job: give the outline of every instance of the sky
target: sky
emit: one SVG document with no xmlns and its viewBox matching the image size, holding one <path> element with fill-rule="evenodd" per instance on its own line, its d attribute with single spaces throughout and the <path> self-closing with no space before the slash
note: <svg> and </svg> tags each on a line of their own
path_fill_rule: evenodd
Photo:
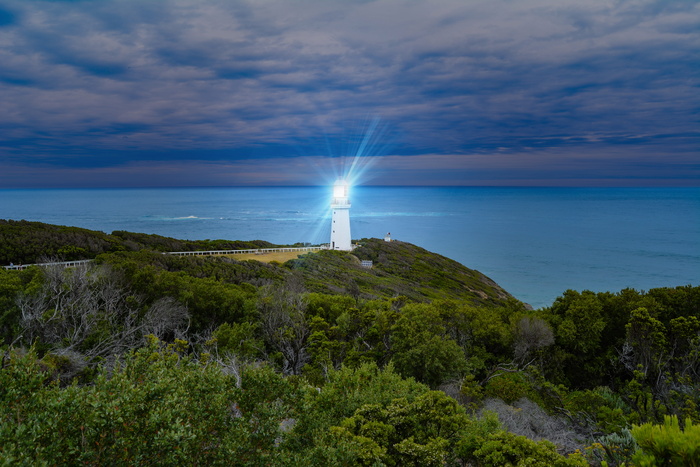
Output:
<svg viewBox="0 0 700 467">
<path fill-rule="evenodd" d="M 358 154 L 358 182 L 369 185 L 561 186 L 700 186 L 700 2 L 690 0 L 155 0 L 0 0 L 0 188 L 71 187 L 320 185 L 347 169 Z"/>
</svg>

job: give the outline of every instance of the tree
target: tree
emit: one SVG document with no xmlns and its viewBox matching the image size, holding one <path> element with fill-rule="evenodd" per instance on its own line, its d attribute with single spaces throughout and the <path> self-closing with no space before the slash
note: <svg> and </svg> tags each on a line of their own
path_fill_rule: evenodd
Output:
<svg viewBox="0 0 700 467">
<path fill-rule="evenodd" d="M 325 385 L 317 390 L 308 392 L 297 417 L 297 422 L 289 436 L 288 445 L 290 450 L 303 453 L 306 459 L 322 456 L 316 463 L 324 464 L 329 459 L 336 459 L 338 455 L 345 455 L 347 445 L 341 449 L 341 453 L 331 448 L 338 440 L 330 435 L 329 427 L 340 424 L 342 420 L 353 415 L 355 411 L 365 405 L 372 404 L 386 405 L 396 398 L 403 398 L 410 402 L 420 395 L 428 391 L 428 387 L 411 379 L 403 379 L 390 364 L 382 370 L 372 362 L 363 364 L 356 368 L 343 367 L 337 370 L 331 369 L 327 375 L 328 379 Z"/>
<path fill-rule="evenodd" d="M 411 402 L 403 398 L 395 399 L 387 405 L 369 404 L 358 409 L 353 416 L 343 420 L 340 426 L 331 428 L 333 435 L 350 443 L 360 465 L 374 465 L 379 461 L 386 465 L 419 466 L 443 465 L 462 431 L 469 424 L 469 419 L 461 406 L 457 402 L 440 391 L 430 391 L 420 395 Z"/>
<path fill-rule="evenodd" d="M 396 323 L 392 329 L 392 359 L 398 371 L 405 377 L 413 377 L 435 388 L 446 379 L 459 377 L 466 369 L 466 360 L 463 349 L 452 339 L 448 336 L 446 328 L 442 324 L 439 310 L 428 304 L 410 304 L 403 307 Z"/>
<path fill-rule="evenodd" d="M 230 354 L 237 356 L 238 358 L 251 360 L 261 356 L 264 349 L 264 345 L 261 339 L 256 338 L 258 323 L 243 322 L 234 324 L 225 323 L 220 326 L 214 331 L 211 342 L 215 344 L 218 354 L 222 356 Z"/>
<path fill-rule="evenodd" d="M 657 319 L 643 306 L 632 311 L 629 322 L 626 327 L 627 337 L 622 351 L 621 360 L 625 367 L 631 372 L 639 370 L 646 376 L 656 379 L 661 375 L 670 359 L 666 350 L 668 343 L 666 329 L 663 323 Z"/>
<path fill-rule="evenodd" d="M 514 353 L 516 361 L 525 363 L 524 362 L 532 357 L 535 352 L 554 343 L 554 336 L 551 327 L 543 319 L 535 317 L 523 317 L 517 322 L 516 329 L 516 336 L 514 346 Z"/>
<path fill-rule="evenodd" d="M 281 361 L 281 367 L 284 374 L 299 375 L 309 359 L 307 349 L 310 332 L 306 317 L 306 304 L 303 294 L 290 291 L 284 288 L 267 286 L 261 288 L 258 303 L 262 335 L 267 345 L 279 354 Z"/>
<path fill-rule="evenodd" d="M 0 267 L 0 346 L 4 343 L 11 343 L 19 333 L 19 319 L 20 315 L 16 303 L 16 297 L 23 287 L 22 275 L 26 276 L 32 273 L 27 271 L 10 271 Z"/>
<path fill-rule="evenodd" d="M 54 351 L 66 356 L 83 356 L 89 361 L 124 353 L 142 342 L 143 336 L 150 333 L 163 337 L 171 337 L 187 328 L 189 316 L 186 308 L 171 298 L 163 297 L 144 310 L 142 300 L 130 290 L 120 275 L 106 266 L 85 265 L 72 268 L 64 268 L 60 266 L 53 266 L 42 269 L 41 281 L 18 296 L 17 305 L 20 311 L 20 323 L 23 338 L 26 343 L 38 342 L 41 348 Z"/>
<path fill-rule="evenodd" d="M 550 355 L 550 361 L 558 366 L 549 370 L 554 370 L 552 376 L 577 388 L 583 388 L 594 387 L 603 381 L 607 362 L 605 353 L 600 351 L 603 347 L 602 334 L 606 326 L 606 321 L 601 301 L 592 291 L 576 292 L 568 289 L 564 295 L 558 298 L 549 310 L 545 310 L 545 316 L 549 321 L 555 333 L 555 346 Z"/>
</svg>

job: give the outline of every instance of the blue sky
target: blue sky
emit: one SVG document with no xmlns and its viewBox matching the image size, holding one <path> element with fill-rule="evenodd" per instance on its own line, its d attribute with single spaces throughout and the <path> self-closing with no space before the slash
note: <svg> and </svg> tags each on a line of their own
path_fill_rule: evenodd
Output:
<svg viewBox="0 0 700 467">
<path fill-rule="evenodd" d="M 368 165 L 362 183 L 382 185 L 700 186 L 700 1 L 553 0 L 364 0 L 94 0 L 74 1 L 0 0 L 0 187 L 317 185 L 354 155 L 366 133 L 375 128 L 363 153 Z"/>
</svg>

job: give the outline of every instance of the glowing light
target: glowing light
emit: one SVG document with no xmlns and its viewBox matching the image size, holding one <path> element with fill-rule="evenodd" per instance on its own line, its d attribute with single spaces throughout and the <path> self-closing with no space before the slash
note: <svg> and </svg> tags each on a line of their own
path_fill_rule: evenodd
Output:
<svg viewBox="0 0 700 467">
<path fill-rule="evenodd" d="M 342 179 L 338 179 L 335 183 L 333 189 L 333 198 L 347 198 L 349 190 L 349 185 L 347 181 Z"/>
</svg>

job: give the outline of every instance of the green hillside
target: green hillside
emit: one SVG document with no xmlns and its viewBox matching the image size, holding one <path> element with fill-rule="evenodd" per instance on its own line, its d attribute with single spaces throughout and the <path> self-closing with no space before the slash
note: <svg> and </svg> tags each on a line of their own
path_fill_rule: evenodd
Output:
<svg viewBox="0 0 700 467">
<path fill-rule="evenodd" d="M 234 249 L 247 249 L 271 247 L 275 245 L 264 241 L 193 240 L 182 240 L 151 234 L 135 233 L 123 231 L 115 231 L 111 234 L 77 227 L 55 225 L 37 222 L 0 219 L 0 264 L 29 264 L 41 262 L 47 259 L 67 261 L 91 259 L 102 253 L 120 251 L 138 251 L 144 249 L 164 252 L 170 251 L 217 250 Z"/>
<path fill-rule="evenodd" d="M 468 268 L 453 260 L 408 243 L 396 241 L 388 242 L 378 239 L 362 239 L 356 249 L 351 252 L 325 251 L 303 255 L 299 259 L 288 261 L 285 266 L 301 273 L 309 290 L 328 293 L 342 293 L 363 298 L 388 298 L 402 296 L 421 301 L 437 299 L 460 299 L 475 304 L 501 305 L 513 298 L 492 280 L 477 271 Z M 373 261 L 372 268 L 361 267 L 361 260 Z"/>
<path fill-rule="evenodd" d="M 346 294 L 367 299 L 403 296 L 420 301 L 450 298 L 463 299 L 475 304 L 502 304 L 512 297 L 489 278 L 452 260 L 407 243 L 394 241 L 389 243 L 376 239 L 363 239 L 353 253 L 328 251 L 308 254 L 284 264 L 264 267 L 249 261 L 240 261 L 221 258 L 157 258 L 149 257 L 148 261 L 168 268 L 186 271 L 208 263 L 208 268 L 218 268 L 218 277 L 227 277 L 234 282 L 250 276 L 253 283 L 271 275 L 280 280 L 292 271 L 302 274 L 306 290 L 334 294 Z M 268 248 L 277 246 L 265 241 L 197 240 L 183 240 L 151 234 L 117 231 L 110 234 L 81 228 L 25 221 L 0 220 L 0 264 L 30 264 L 48 260 L 61 261 L 92 259 L 106 253 L 152 251 L 156 252 L 226 250 Z M 374 265 L 371 269 L 361 267 L 361 260 L 372 260 Z M 267 273 L 260 276 L 261 270 Z"/>
<path fill-rule="evenodd" d="M 174 256 L 163 251 L 269 247 L 269 242 L 187 241 L 130 232 L 105 233 L 24 221 L 0 221 L 0 249 L 9 261 L 31 263 L 32 258 L 95 259 L 74 268 L 30 266 L 17 271 L 0 268 L 0 465 L 339 465 L 438 465 L 461 466 L 529 465 L 548 466 L 699 465 L 700 387 L 700 287 L 689 285 L 640 291 L 626 289 L 619 292 L 565 291 L 551 306 L 533 311 L 481 273 L 409 243 L 362 239 L 354 252 L 320 251 L 281 263 L 212 256 Z"/>
</svg>

